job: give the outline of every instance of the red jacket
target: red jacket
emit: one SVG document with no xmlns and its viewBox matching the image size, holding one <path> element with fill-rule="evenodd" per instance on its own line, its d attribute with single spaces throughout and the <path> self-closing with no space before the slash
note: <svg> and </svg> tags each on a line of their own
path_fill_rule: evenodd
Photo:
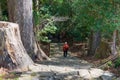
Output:
<svg viewBox="0 0 120 80">
<path fill-rule="evenodd" d="M 63 47 L 63 51 L 67 51 L 69 49 L 69 45 L 68 44 L 64 44 Z"/>
</svg>

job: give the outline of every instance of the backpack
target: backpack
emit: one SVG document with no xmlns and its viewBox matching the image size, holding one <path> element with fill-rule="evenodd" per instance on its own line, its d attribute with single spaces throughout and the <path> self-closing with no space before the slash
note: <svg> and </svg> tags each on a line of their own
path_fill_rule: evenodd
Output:
<svg viewBox="0 0 120 80">
<path fill-rule="evenodd" d="M 64 44 L 63 49 L 63 51 L 67 51 L 69 48 L 70 47 L 66 44 Z"/>
</svg>

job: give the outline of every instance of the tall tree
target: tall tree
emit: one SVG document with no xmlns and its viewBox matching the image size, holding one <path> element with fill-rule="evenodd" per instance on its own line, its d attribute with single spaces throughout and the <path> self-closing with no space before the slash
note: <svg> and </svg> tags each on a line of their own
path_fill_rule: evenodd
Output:
<svg viewBox="0 0 120 80">
<path fill-rule="evenodd" d="M 101 40 L 101 36 L 100 32 L 91 32 L 91 34 L 89 39 L 89 43 L 88 47 L 89 45 L 88 52 L 88 56 L 93 56 L 94 55 L 96 50 L 99 45 Z"/>
<path fill-rule="evenodd" d="M 113 40 L 111 48 L 111 52 L 114 56 L 115 55 L 117 54 L 116 45 L 116 39 L 117 31 L 116 29 L 113 33 Z"/>
<path fill-rule="evenodd" d="M 33 32 L 33 21 L 32 6 L 32 0 L 8 0 L 8 6 L 9 16 L 9 20 L 13 22 L 18 23 L 20 27 L 21 37 L 23 44 L 28 53 L 31 57 L 34 57 L 34 55 L 37 55 L 39 59 L 42 59 L 42 57 L 49 59 L 48 58 L 40 49 L 40 46 L 38 50 L 38 48 L 37 44 L 36 44 Z"/>
<path fill-rule="evenodd" d="M 21 34 L 21 38 L 24 46 L 28 53 L 33 53 L 33 27 L 32 16 L 33 18 L 32 13 L 32 0 L 8 0 L 8 4 L 9 16 L 9 20 L 12 22 L 18 23 L 20 27 Z"/>
</svg>

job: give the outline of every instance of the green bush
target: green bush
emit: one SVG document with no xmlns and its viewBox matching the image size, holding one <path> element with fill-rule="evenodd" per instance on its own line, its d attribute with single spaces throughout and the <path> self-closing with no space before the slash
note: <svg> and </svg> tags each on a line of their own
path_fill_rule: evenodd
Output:
<svg viewBox="0 0 120 80">
<path fill-rule="evenodd" d="M 95 56 L 95 58 L 100 58 L 100 54 L 96 53 Z"/>
<path fill-rule="evenodd" d="M 108 60 L 107 65 L 111 67 L 112 65 L 113 67 L 113 65 L 112 61 L 109 61 Z"/>
<path fill-rule="evenodd" d="M 52 20 L 48 19 L 48 23 L 44 26 L 44 28 L 38 31 L 37 32 L 37 40 L 43 42 L 48 43 L 52 41 L 48 38 L 48 34 L 55 34 L 55 33 L 57 29 L 57 28 L 54 24 Z"/>
<path fill-rule="evenodd" d="M 120 56 L 115 62 L 115 68 L 119 67 L 120 65 Z"/>
</svg>

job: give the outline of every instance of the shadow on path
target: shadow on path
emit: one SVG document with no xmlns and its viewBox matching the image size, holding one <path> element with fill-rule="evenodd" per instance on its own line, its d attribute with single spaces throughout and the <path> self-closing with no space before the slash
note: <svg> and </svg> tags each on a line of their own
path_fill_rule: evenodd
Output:
<svg viewBox="0 0 120 80">
<path fill-rule="evenodd" d="M 37 62 L 42 65 L 46 65 L 50 66 L 50 65 L 54 66 L 63 67 L 70 67 L 74 69 L 87 69 L 92 67 L 92 64 L 91 64 L 86 61 L 78 59 L 80 58 L 70 56 L 66 57 L 60 56 L 56 56 L 58 57 L 52 57 L 50 61 L 47 61 Z"/>
</svg>

